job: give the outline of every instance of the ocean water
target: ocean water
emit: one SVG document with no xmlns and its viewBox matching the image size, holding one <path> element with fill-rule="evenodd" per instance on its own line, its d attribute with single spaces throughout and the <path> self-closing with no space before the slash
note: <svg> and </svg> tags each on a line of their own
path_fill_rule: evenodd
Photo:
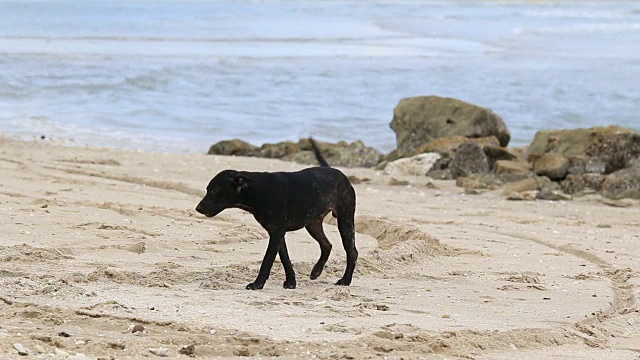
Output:
<svg viewBox="0 0 640 360">
<path fill-rule="evenodd" d="M 328 141 L 360 139 L 386 153 L 395 148 L 395 135 L 389 127 L 395 105 L 404 97 L 431 95 L 454 97 L 492 109 L 504 119 L 512 134 L 512 146 L 528 144 L 538 129 L 584 127 L 615 124 L 640 130 L 640 1 L 304 1 L 78 0 L 0 1 L 0 132 L 26 138 L 45 137 L 73 144 L 199 154 L 219 140 L 239 137 L 255 144 L 312 136 Z"/>
</svg>

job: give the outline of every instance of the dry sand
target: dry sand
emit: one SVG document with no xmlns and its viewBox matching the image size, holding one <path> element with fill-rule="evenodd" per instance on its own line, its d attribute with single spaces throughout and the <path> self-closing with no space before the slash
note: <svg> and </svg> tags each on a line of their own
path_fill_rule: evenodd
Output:
<svg viewBox="0 0 640 360">
<path fill-rule="evenodd" d="M 361 254 L 352 287 L 333 286 L 344 269 L 344 255 L 337 232 L 329 218 L 324 228 L 335 247 L 325 272 L 317 281 L 307 279 L 320 248 L 304 230 L 288 234 L 286 241 L 298 276 L 298 289 L 282 289 L 283 267 L 277 262 L 263 291 L 248 291 L 243 288 L 254 279 L 267 244 L 266 235 L 249 213 L 229 209 L 214 218 L 207 219 L 193 211 L 210 178 L 224 168 L 261 171 L 296 170 L 303 166 L 274 160 L 202 155 L 179 155 L 65 146 L 0 138 L 0 358 L 20 358 L 13 344 L 20 343 L 30 352 L 29 358 L 157 358 L 148 349 L 166 348 L 168 358 L 201 357 L 361 358 L 566 359 L 640 359 L 640 316 L 637 300 L 640 281 L 640 206 L 613 207 L 594 200 L 566 202 L 510 202 L 497 190 L 475 195 L 465 194 L 451 182 L 435 182 L 437 189 L 426 187 L 427 178 L 407 178 L 410 186 L 389 186 L 389 178 L 369 169 L 343 169 L 347 174 L 371 180 L 355 185 L 358 198 L 356 241 Z M 144 325 L 144 333 L 131 334 L 133 324 Z"/>
</svg>

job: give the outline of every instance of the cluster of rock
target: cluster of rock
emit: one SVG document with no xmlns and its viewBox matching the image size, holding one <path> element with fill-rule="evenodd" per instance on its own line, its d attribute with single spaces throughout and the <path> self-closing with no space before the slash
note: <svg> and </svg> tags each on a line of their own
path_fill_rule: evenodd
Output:
<svg viewBox="0 0 640 360">
<path fill-rule="evenodd" d="M 581 194 L 591 192 L 600 192 L 604 197 L 613 199 L 630 198 L 640 199 L 640 135 L 632 130 L 615 126 L 584 129 L 539 131 L 530 145 L 527 152 L 529 161 L 532 165 L 534 173 L 539 176 L 545 176 L 551 180 L 559 182 L 561 190 L 568 194 Z"/>
<path fill-rule="evenodd" d="M 529 146 L 522 148 L 508 148 L 510 133 L 502 118 L 489 109 L 455 99 L 431 96 L 402 99 L 395 108 L 391 127 L 396 134 L 397 148 L 386 156 L 361 142 L 319 143 L 327 162 L 335 166 L 356 167 L 375 167 L 392 176 L 412 175 L 443 179 L 455 179 L 458 185 L 470 190 L 502 188 L 510 199 L 569 199 L 573 196 L 596 193 L 611 199 L 633 198 L 640 199 L 640 135 L 632 130 L 615 126 L 584 129 L 539 131 Z M 219 142 L 209 148 L 209 154 L 248 156 L 274 158 L 308 164 L 316 163 L 308 138 L 293 142 L 287 141 L 258 147 L 237 139 Z"/>
<path fill-rule="evenodd" d="M 431 97 L 403 99 L 396 108 L 391 126 L 396 132 L 398 147 L 394 155 L 403 158 L 379 166 L 389 175 L 417 175 L 421 174 L 440 179 L 455 179 L 459 186 L 469 189 L 479 189 L 503 187 L 510 199 L 569 199 L 573 196 L 596 193 L 611 199 L 633 198 L 640 199 L 640 135 L 632 130 L 615 126 L 584 129 L 539 131 L 530 145 L 521 149 L 508 149 L 509 132 L 502 119 L 490 110 L 457 100 Z"/>
<path fill-rule="evenodd" d="M 210 147 L 208 154 L 245 156 L 282 159 L 280 160 L 292 161 L 304 164 L 317 164 L 317 161 L 313 153 L 309 139 L 302 139 L 297 142 L 286 141 L 273 144 L 268 143 L 258 147 L 238 139 L 220 141 Z M 383 154 L 374 148 L 366 146 L 362 141 L 357 141 L 350 143 L 341 141 L 336 144 L 317 141 L 318 145 L 322 148 L 323 155 L 330 165 L 334 166 L 355 167 L 373 167 L 380 163 L 383 158 Z"/>
</svg>

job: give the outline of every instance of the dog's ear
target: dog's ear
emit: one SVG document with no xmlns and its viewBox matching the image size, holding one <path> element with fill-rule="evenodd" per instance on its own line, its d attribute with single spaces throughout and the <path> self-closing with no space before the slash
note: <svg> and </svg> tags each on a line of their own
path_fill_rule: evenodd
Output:
<svg viewBox="0 0 640 360">
<path fill-rule="evenodd" d="M 248 189 L 249 185 L 249 179 L 246 177 L 241 175 L 237 175 L 234 179 L 234 183 L 237 189 L 237 192 L 240 193 L 245 190 Z"/>
</svg>

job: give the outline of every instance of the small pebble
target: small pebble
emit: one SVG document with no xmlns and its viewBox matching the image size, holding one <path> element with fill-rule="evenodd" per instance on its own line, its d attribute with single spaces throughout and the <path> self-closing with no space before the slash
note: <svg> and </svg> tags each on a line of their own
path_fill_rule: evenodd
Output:
<svg viewBox="0 0 640 360">
<path fill-rule="evenodd" d="M 195 355 L 195 345 L 192 344 L 187 346 L 188 345 L 183 346 L 179 349 L 179 353 L 184 355 L 191 356 Z"/>
<path fill-rule="evenodd" d="M 28 355 L 29 353 L 28 349 L 25 348 L 22 344 L 18 343 L 14 343 L 13 348 L 17 351 L 19 355 L 24 356 Z"/>
<path fill-rule="evenodd" d="M 442 315 L 442 318 L 446 318 L 446 319 L 450 318 L 450 315 L 446 314 Z"/>
<path fill-rule="evenodd" d="M 155 355 L 161 357 L 166 357 L 167 355 L 168 349 L 164 348 L 152 348 L 148 351 Z"/>
<path fill-rule="evenodd" d="M 55 354 L 61 357 L 68 357 L 70 354 L 65 351 L 62 350 L 58 348 L 55 349 Z"/>
<path fill-rule="evenodd" d="M 134 333 L 139 332 L 143 332 L 144 330 L 144 326 L 140 324 L 135 324 L 132 329 L 131 332 Z"/>
<path fill-rule="evenodd" d="M 43 347 L 39 345 L 35 345 L 34 347 L 34 351 L 38 354 L 42 354 L 46 352 L 46 351 Z"/>
</svg>

